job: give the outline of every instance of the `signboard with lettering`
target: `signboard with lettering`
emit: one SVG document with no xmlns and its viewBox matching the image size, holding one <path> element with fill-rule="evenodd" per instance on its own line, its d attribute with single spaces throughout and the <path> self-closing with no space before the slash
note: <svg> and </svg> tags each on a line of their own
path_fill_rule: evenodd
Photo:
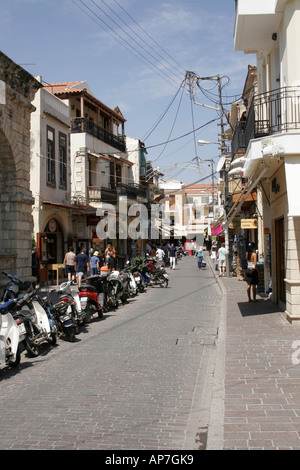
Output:
<svg viewBox="0 0 300 470">
<path fill-rule="evenodd" d="M 241 228 L 244 229 L 257 229 L 257 219 L 241 219 Z"/>
</svg>

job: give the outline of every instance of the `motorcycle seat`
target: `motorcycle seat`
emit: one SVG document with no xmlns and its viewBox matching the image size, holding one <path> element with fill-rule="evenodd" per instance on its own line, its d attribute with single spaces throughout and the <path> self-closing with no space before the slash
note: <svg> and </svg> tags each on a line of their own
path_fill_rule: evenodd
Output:
<svg viewBox="0 0 300 470">
<path fill-rule="evenodd" d="M 94 286 L 90 285 L 86 285 L 85 287 L 81 287 L 79 288 L 79 292 L 88 291 L 96 292 L 97 294 L 97 290 Z"/>
</svg>

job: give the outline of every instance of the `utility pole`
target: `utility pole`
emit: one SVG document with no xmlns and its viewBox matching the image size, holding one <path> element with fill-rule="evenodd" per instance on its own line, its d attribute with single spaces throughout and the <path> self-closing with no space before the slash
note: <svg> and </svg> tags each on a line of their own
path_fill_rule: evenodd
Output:
<svg viewBox="0 0 300 470">
<path fill-rule="evenodd" d="M 222 94 L 221 79 L 219 75 L 211 77 L 205 77 L 201 78 L 197 76 L 194 72 L 186 72 L 186 78 L 189 83 L 190 91 L 194 104 L 219 111 L 220 113 L 220 123 L 219 125 L 221 129 L 221 158 L 226 156 L 225 136 L 224 131 L 224 123 L 223 119 L 224 111 L 222 101 Z M 201 80 L 216 80 L 218 83 L 219 103 L 219 107 L 214 107 L 206 105 L 202 103 L 196 102 L 195 97 L 195 83 Z M 229 247 L 229 231 L 227 221 L 227 215 L 228 211 L 227 207 L 228 185 L 228 175 L 227 170 L 225 164 L 224 171 L 224 202 L 225 224 L 224 231 L 225 237 L 226 259 L 226 276 L 230 278 L 230 270 Z M 214 192 L 214 181 L 213 170 L 212 174 L 213 194 Z"/>
<path fill-rule="evenodd" d="M 227 220 L 228 206 L 227 208 L 228 185 L 228 173 L 225 164 L 224 169 L 224 205 L 225 223 L 224 230 L 225 238 L 226 260 L 226 277 L 230 277 L 230 270 L 229 247 L 229 230 Z M 219 93 L 220 111 L 220 116 L 221 138 L 221 158 L 225 156 L 226 154 L 225 138 L 224 129 L 223 112 L 222 95 L 221 80 L 218 74 L 218 89 Z"/>
</svg>

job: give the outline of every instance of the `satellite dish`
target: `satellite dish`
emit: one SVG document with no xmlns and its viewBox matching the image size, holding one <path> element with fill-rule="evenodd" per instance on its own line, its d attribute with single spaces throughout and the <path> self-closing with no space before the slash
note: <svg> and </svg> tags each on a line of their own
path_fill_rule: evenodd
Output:
<svg viewBox="0 0 300 470">
<path fill-rule="evenodd" d="M 219 172 L 222 170 L 225 163 L 226 158 L 224 156 L 222 157 L 221 157 L 217 166 L 217 167 L 216 171 Z"/>
</svg>

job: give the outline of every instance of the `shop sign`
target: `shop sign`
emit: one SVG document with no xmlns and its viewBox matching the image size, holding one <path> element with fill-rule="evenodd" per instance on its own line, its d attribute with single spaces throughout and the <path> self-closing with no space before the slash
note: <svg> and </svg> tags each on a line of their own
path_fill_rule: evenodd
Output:
<svg viewBox="0 0 300 470">
<path fill-rule="evenodd" d="M 241 228 L 244 229 L 257 229 L 257 219 L 241 219 Z"/>
</svg>

